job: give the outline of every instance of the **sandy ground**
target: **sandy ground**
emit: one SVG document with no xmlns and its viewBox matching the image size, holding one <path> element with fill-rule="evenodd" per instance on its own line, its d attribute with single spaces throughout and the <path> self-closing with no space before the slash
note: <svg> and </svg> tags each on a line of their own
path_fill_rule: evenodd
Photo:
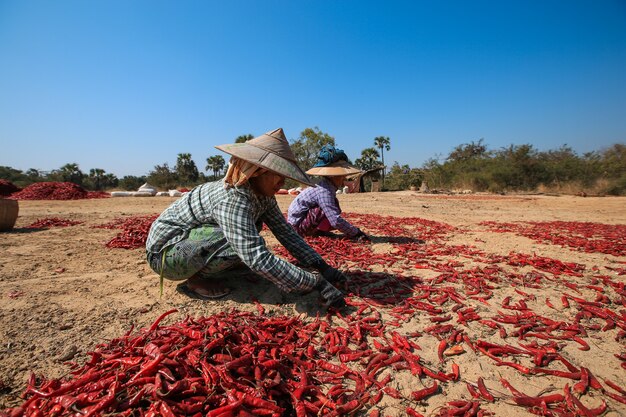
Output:
<svg viewBox="0 0 626 417">
<path fill-rule="evenodd" d="M 137 329 L 147 326 L 165 311 L 176 307 L 180 313 L 170 320 L 181 320 L 185 315 L 206 316 L 233 308 L 253 311 L 256 307 L 249 301 L 256 297 L 271 314 L 314 316 L 318 311 L 315 295 L 297 296 L 282 294 L 268 283 L 237 282 L 238 287 L 224 300 L 206 302 L 190 299 L 176 292 L 174 283 L 166 282 L 163 298 L 159 296 L 158 276 L 146 265 L 143 250 L 108 249 L 104 245 L 120 231 L 91 228 L 122 217 L 157 214 L 175 200 L 167 197 L 66 201 L 21 201 L 18 221 L 13 231 L 0 235 L 0 409 L 17 405 L 31 372 L 53 379 L 68 374 L 67 360 L 83 362 L 94 346 L 124 334 L 133 326 Z M 445 237 L 448 245 L 472 245 L 486 253 L 506 256 L 512 252 L 532 254 L 585 265 L 583 277 L 567 277 L 574 282 L 587 285 L 593 276 L 600 273 L 623 283 L 626 279 L 614 269 L 625 267 L 626 258 L 597 253 L 587 253 L 555 245 L 545 244 L 511 233 L 494 233 L 478 223 L 487 220 L 502 222 L 538 221 L 568 221 L 626 225 L 626 198 L 608 198 L 530 195 L 514 196 L 471 195 L 465 196 L 426 195 L 408 191 L 404 192 L 340 195 L 343 212 L 402 217 L 416 217 L 444 223 L 456 227 Z M 573 342 L 562 350 L 572 363 L 589 368 L 601 381 L 607 379 L 626 387 L 626 372 L 614 354 L 625 353 L 624 339 L 616 341 L 617 329 L 588 334 L 584 339 L 590 346 L 590 351 L 580 351 Z M 510 368 L 493 366 L 492 361 L 468 350 L 454 359 L 461 367 L 461 381 L 476 381 L 480 375 L 495 394 L 511 395 L 498 381 L 504 375 L 514 385 L 533 396 L 550 386 L 563 387 L 563 379 L 544 376 L 527 377 Z M 540 288 L 524 290 L 537 296 L 527 304 L 537 313 L 559 320 L 572 320 L 573 314 L 564 310 L 559 301 L 565 287 L 555 284 Z M 434 414 L 447 400 L 470 399 L 464 383 L 447 388 L 446 393 L 412 406 L 425 415 Z M 80 225 L 37 230 L 24 228 L 36 220 L 50 217 L 82 221 Z M 528 413 L 510 401 L 500 401 L 495 404 L 484 403 L 483 408 L 499 415 L 520 416 Z M 387 397 L 378 405 L 386 416 L 404 415 L 405 403 Z M 409 392 L 423 387 L 404 370 L 393 383 L 396 388 Z M 436 363 L 437 342 L 424 338 L 419 341 L 424 361 Z M 609 407 L 608 416 L 626 415 L 626 405 L 602 396 Z M 393 244 L 372 234 L 374 253 L 387 253 Z M 398 330 L 404 334 L 422 330 L 423 321 L 413 321 Z M 592 408 L 600 405 L 600 394 L 591 392 L 581 399 Z M 493 289 L 499 301 L 506 295 L 516 296 L 509 286 L 503 285 Z M 457 261 L 469 269 L 471 261 L 462 256 L 443 255 L 442 260 Z M 439 273 L 425 268 L 412 271 L 417 277 L 435 278 Z M 497 343 L 504 343 L 495 332 L 485 333 L 484 327 L 482 337 Z M 293 196 L 276 196 L 284 212 Z M 466 306 L 482 307 L 480 302 L 467 298 Z M 558 305 L 552 310 L 545 305 L 545 298 Z M 271 245 L 277 242 L 268 232 L 263 232 Z M 624 306 L 612 305 L 613 311 L 624 313 Z M 515 337 L 505 341 L 516 346 Z M 361 227 L 371 233 L 366 224 Z"/>
</svg>

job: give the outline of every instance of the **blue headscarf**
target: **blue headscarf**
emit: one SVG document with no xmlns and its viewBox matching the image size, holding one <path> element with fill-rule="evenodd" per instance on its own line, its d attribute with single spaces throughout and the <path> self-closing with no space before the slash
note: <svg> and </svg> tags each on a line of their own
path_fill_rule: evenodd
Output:
<svg viewBox="0 0 626 417">
<path fill-rule="evenodd" d="M 343 160 L 349 162 L 348 158 L 344 151 L 333 146 L 327 144 L 322 147 L 317 157 L 317 161 L 313 167 L 322 167 L 327 166 L 335 162 Z"/>
</svg>

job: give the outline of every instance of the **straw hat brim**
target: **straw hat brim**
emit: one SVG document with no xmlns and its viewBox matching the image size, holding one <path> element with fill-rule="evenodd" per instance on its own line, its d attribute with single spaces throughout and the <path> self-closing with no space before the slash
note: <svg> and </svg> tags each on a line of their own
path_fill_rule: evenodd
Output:
<svg viewBox="0 0 626 417">
<path fill-rule="evenodd" d="M 215 146 L 219 150 L 282 176 L 292 179 L 300 183 L 315 187 L 315 185 L 303 170 L 294 162 L 278 155 L 250 144 L 247 142 L 242 143 L 234 143 Z"/>
<path fill-rule="evenodd" d="M 349 164 L 345 161 L 339 161 L 326 166 L 318 167 L 314 167 L 305 172 L 309 175 L 320 176 L 348 176 L 358 174 L 363 172 L 363 171 Z"/>
</svg>

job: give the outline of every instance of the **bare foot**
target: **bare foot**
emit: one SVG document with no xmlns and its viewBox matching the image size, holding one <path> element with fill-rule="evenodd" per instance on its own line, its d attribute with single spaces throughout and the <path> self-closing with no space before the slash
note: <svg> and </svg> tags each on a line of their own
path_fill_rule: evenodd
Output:
<svg viewBox="0 0 626 417">
<path fill-rule="evenodd" d="M 199 295 L 200 297 L 214 299 L 223 297 L 231 292 L 230 290 L 217 280 L 205 279 L 196 277 L 192 277 L 187 280 L 187 287 L 192 291 Z"/>
</svg>

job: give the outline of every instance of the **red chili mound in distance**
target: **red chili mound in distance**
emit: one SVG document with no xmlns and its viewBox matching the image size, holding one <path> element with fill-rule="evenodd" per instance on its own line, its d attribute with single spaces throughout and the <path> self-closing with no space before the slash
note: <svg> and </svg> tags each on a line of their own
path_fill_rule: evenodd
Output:
<svg viewBox="0 0 626 417">
<path fill-rule="evenodd" d="M 110 197 L 109 194 L 102 192 L 89 192 L 78 185 L 70 182 L 41 182 L 32 184 L 17 193 L 13 193 L 10 197 L 17 200 L 69 200 L 86 199 Z"/>
<path fill-rule="evenodd" d="M 73 221 L 65 219 L 57 218 L 45 218 L 43 219 L 39 219 L 33 223 L 26 227 L 28 228 L 35 229 L 40 229 L 52 227 L 66 227 L 76 225 L 83 223 L 79 221 Z"/>
</svg>

